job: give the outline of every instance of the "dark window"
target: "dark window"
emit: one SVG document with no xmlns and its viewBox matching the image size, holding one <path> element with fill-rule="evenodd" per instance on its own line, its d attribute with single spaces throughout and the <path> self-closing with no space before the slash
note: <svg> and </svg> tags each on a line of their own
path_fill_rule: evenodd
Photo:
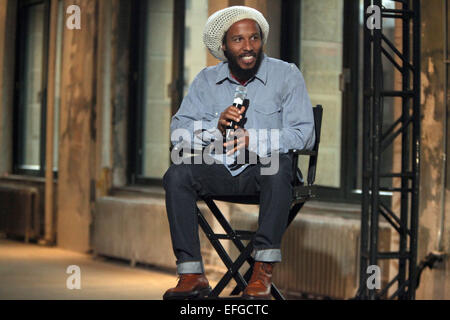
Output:
<svg viewBox="0 0 450 320">
<path fill-rule="evenodd" d="M 16 55 L 16 72 L 14 108 L 14 173 L 44 176 L 45 154 L 45 129 L 47 76 L 49 1 L 27 1 L 23 0 L 18 3 L 18 20 Z"/>
<path fill-rule="evenodd" d="M 139 17 L 133 27 L 134 40 L 131 51 L 135 54 L 131 57 L 133 73 L 136 75 L 132 81 L 132 106 L 130 122 L 130 156 L 129 179 L 131 184 L 161 184 L 162 178 L 170 163 L 170 125 L 171 117 L 176 113 L 189 86 L 198 72 L 207 65 L 207 53 L 202 41 L 202 33 L 204 25 L 208 17 L 208 0 L 183 1 L 167 0 L 144 0 L 134 2 L 135 17 Z"/>
<path fill-rule="evenodd" d="M 358 143 L 358 78 L 359 66 L 358 62 L 359 6 L 358 1 L 348 0 L 323 0 L 319 1 L 309 0 L 283 0 L 282 5 L 283 24 L 281 30 L 281 59 L 295 63 L 303 73 L 309 94 L 313 105 L 320 104 L 324 106 L 324 114 L 316 183 L 319 187 L 319 197 L 324 200 L 347 201 L 358 201 L 357 189 Z M 301 167 L 306 171 L 307 163 L 300 162 Z"/>
<path fill-rule="evenodd" d="M 14 106 L 13 163 L 13 173 L 18 174 L 44 176 L 45 170 L 46 115 L 47 103 L 47 81 L 49 37 L 50 0 L 20 0 L 18 3 L 15 77 Z M 57 172 L 58 158 L 58 135 L 60 92 L 61 56 L 62 52 L 63 20 L 64 11 L 63 6 L 63 1 L 59 0 L 58 5 L 58 17 L 56 35 L 55 77 L 54 134 L 54 145 L 53 170 Z"/>
<path fill-rule="evenodd" d="M 363 108 L 362 97 L 363 47 L 363 33 L 365 22 L 363 17 L 364 1 L 344 0 L 323 0 L 319 1 L 309 0 L 284 0 L 282 10 L 283 18 L 281 55 L 282 59 L 297 64 L 303 73 L 311 100 L 313 104 L 322 104 L 324 108 L 321 143 L 316 182 L 320 199 L 333 201 L 360 202 L 362 179 L 362 112 Z M 394 72 L 389 62 L 383 56 L 384 87 L 388 90 L 394 89 Z M 395 155 L 392 146 L 382 154 L 382 172 L 392 171 Z M 390 124 L 394 118 L 395 101 L 384 101 L 384 123 Z M 384 34 L 394 43 L 394 24 L 383 21 Z M 396 4 L 391 1 L 382 1 L 383 6 L 392 8 Z M 392 187 L 392 180 L 386 180 L 381 182 L 383 187 Z M 391 197 L 390 192 L 383 192 L 383 196 Z M 306 163 L 301 163 L 302 168 L 306 168 Z"/>
</svg>

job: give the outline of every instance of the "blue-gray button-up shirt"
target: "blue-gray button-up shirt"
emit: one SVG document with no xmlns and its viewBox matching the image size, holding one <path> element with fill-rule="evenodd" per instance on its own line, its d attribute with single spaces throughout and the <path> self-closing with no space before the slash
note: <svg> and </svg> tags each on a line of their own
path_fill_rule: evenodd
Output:
<svg viewBox="0 0 450 320">
<path fill-rule="evenodd" d="M 312 106 L 308 95 L 303 77 L 299 69 L 293 64 L 269 57 L 263 54 L 263 59 L 256 75 L 245 84 L 250 105 L 246 113 L 245 129 L 249 131 L 249 150 L 256 153 L 261 157 L 269 157 L 273 152 L 286 153 L 291 149 L 312 149 L 315 139 Z M 231 75 L 227 62 L 222 62 L 217 65 L 203 69 L 196 77 L 190 87 L 177 113 L 172 117 L 171 126 L 171 141 L 174 146 L 188 137 L 173 133 L 177 129 L 185 129 L 189 134 L 191 147 L 200 144 L 204 147 L 218 136 L 217 124 L 221 113 L 232 104 L 236 88 L 239 84 Z M 229 169 L 233 160 L 228 159 L 223 161 L 232 175 L 236 175 L 243 171 L 246 166 L 242 166 L 235 170 Z M 278 135 L 272 135 L 270 129 L 277 129 Z M 278 141 L 271 141 L 276 137 Z M 203 130 L 198 130 L 200 125 Z"/>
</svg>

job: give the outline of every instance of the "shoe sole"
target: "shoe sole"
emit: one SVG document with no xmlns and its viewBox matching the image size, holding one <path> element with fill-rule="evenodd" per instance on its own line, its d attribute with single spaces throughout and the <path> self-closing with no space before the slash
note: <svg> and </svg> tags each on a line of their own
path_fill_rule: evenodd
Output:
<svg viewBox="0 0 450 320">
<path fill-rule="evenodd" d="M 202 299 L 207 297 L 211 292 L 211 287 L 210 287 L 198 290 L 193 290 L 195 291 L 185 293 L 181 292 L 176 292 L 168 294 L 163 295 L 163 300 L 183 300 L 198 299 Z"/>
</svg>

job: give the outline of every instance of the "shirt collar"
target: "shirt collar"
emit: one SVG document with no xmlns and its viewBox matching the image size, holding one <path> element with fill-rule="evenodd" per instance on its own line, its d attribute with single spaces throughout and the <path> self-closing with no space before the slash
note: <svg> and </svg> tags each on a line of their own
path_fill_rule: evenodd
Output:
<svg viewBox="0 0 450 320">
<path fill-rule="evenodd" d="M 222 82 L 226 79 L 228 79 L 234 82 L 236 81 L 232 76 L 228 67 L 228 63 L 227 62 L 223 62 L 219 65 L 218 69 L 219 67 L 218 73 L 216 79 L 216 84 L 218 84 Z M 261 64 L 255 76 L 258 79 L 265 85 L 267 81 L 267 57 L 265 53 L 263 53 L 263 57 L 261 63 Z"/>
</svg>

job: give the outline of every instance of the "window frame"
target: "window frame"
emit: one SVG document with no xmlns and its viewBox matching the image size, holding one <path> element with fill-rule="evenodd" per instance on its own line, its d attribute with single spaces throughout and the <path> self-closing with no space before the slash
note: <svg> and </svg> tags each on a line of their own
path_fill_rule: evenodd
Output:
<svg viewBox="0 0 450 320">
<path fill-rule="evenodd" d="M 50 24 L 50 0 L 19 0 L 17 3 L 17 24 L 15 50 L 16 54 L 14 75 L 13 118 L 13 174 L 40 177 L 45 177 L 46 163 L 45 159 L 46 153 L 46 122 L 47 100 L 48 61 Z M 23 49 L 25 38 L 22 36 L 26 27 L 28 22 L 26 18 L 25 10 L 29 7 L 44 3 L 44 23 L 42 69 L 42 85 L 41 90 L 42 94 L 41 99 L 40 132 L 39 169 L 28 169 L 22 168 L 20 163 L 22 159 L 21 151 L 23 148 L 24 143 L 21 131 L 21 114 L 18 112 L 20 97 L 21 82 L 23 81 L 25 53 Z"/>
<path fill-rule="evenodd" d="M 345 17 L 343 20 L 343 42 L 342 73 L 345 69 L 349 70 L 350 76 L 350 81 L 345 83 L 345 87 L 342 93 L 342 115 L 341 156 L 341 166 L 340 170 L 341 182 L 341 186 L 337 188 L 317 185 L 318 199 L 327 201 L 336 202 L 359 203 L 361 199 L 361 195 L 356 192 L 357 182 L 357 171 L 353 168 L 357 168 L 358 122 L 358 113 L 359 99 L 358 95 L 359 85 L 359 1 L 349 0 L 344 0 L 343 7 L 343 13 Z M 281 59 L 295 64 L 300 68 L 301 44 L 301 1 L 293 0 L 282 0 L 282 13 L 281 42 L 280 55 Z"/>
<path fill-rule="evenodd" d="M 162 178 L 149 178 L 141 174 L 143 166 L 142 159 L 143 149 L 144 107 L 143 98 L 144 92 L 142 88 L 145 71 L 142 67 L 143 63 L 145 48 L 145 28 L 147 8 L 147 1 L 132 0 L 131 29 L 130 58 L 130 106 L 128 130 L 129 141 L 128 150 L 127 183 L 130 185 L 139 185 L 162 186 Z M 184 30 L 186 9 L 186 0 L 174 0 L 172 62 L 172 81 L 170 86 L 171 98 L 171 115 L 173 116 L 177 111 L 183 99 L 184 59 L 184 40 L 185 34 Z"/>
<path fill-rule="evenodd" d="M 343 23 L 343 59 L 342 68 L 350 69 L 350 82 L 345 84 L 345 89 L 342 93 L 342 106 L 341 169 L 341 188 L 318 186 L 318 199 L 323 200 L 337 202 L 360 203 L 361 195 L 355 191 L 357 184 L 357 173 L 354 169 L 357 163 L 357 147 L 358 139 L 357 132 L 359 100 L 358 96 L 359 82 L 359 37 L 352 36 L 359 33 L 359 2 L 352 0 L 344 0 L 343 14 L 347 17 Z M 128 184 L 139 185 L 162 186 L 162 179 L 145 177 L 139 174 L 142 170 L 143 130 L 143 93 L 142 82 L 145 70 L 141 68 L 145 45 L 145 37 L 146 1 L 133 0 L 131 17 L 138 17 L 138 19 L 131 19 L 132 32 L 130 52 L 130 76 L 130 109 L 128 130 L 129 144 L 127 176 Z M 294 63 L 299 66 L 301 52 L 300 35 L 301 0 L 282 0 L 281 14 L 280 55 L 282 60 Z M 185 0 L 181 1 L 174 1 L 174 22 L 173 36 L 171 102 L 172 115 L 175 114 L 183 98 L 183 84 L 184 50 L 178 50 L 184 46 Z"/>
</svg>

